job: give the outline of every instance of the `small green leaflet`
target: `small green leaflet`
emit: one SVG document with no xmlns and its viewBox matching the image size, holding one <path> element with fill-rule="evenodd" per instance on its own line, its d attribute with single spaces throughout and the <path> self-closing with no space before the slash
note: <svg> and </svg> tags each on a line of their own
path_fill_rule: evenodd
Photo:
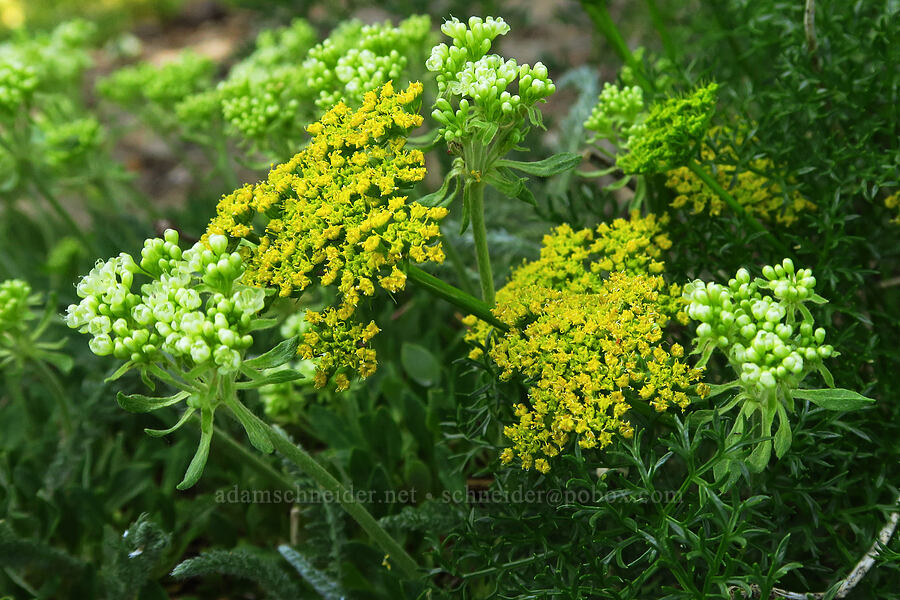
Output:
<svg viewBox="0 0 900 600">
<path fill-rule="evenodd" d="M 859 409 L 875 402 L 875 401 L 851 390 L 838 388 L 836 389 L 801 389 L 793 390 L 792 394 L 794 398 L 807 400 L 822 408 L 829 410 L 842 411 L 850 411 Z"/>
</svg>

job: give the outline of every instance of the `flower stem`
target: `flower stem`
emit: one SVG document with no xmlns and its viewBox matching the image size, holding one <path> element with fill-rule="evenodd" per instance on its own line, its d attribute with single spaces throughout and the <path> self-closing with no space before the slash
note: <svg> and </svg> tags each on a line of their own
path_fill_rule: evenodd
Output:
<svg viewBox="0 0 900 600">
<path fill-rule="evenodd" d="M 35 360 L 34 363 L 43 376 L 51 389 L 53 395 L 59 407 L 63 429 L 66 434 L 71 434 L 73 430 L 71 411 L 68 400 L 63 387 L 58 378 L 48 366 L 41 360 Z"/>
<path fill-rule="evenodd" d="M 217 438 L 222 440 L 228 449 L 254 469 L 271 481 L 285 490 L 291 490 L 295 488 L 295 484 L 290 477 L 280 472 L 258 454 L 236 440 L 222 428 L 214 425 L 214 431 Z M 199 415 L 195 414 L 192 418 L 195 422 L 199 423 Z"/>
<path fill-rule="evenodd" d="M 698 177 L 736 213 L 740 217 L 756 231 L 764 234 L 767 239 L 786 257 L 790 255 L 787 247 L 776 238 L 754 217 L 745 211 L 743 206 L 739 204 L 731 194 L 715 181 L 698 162 L 692 160 L 687 163 L 688 169 Z"/>
<path fill-rule="evenodd" d="M 508 329 L 507 325 L 502 322 L 492 313 L 489 305 L 475 297 L 445 282 L 417 267 L 411 264 L 407 268 L 407 277 L 417 284 L 430 292 L 486 322 L 504 331 Z"/>
<path fill-rule="evenodd" d="M 285 434 L 266 424 L 267 433 L 275 448 L 279 452 L 317 482 L 324 490 L 333 494 L 335 498 L 350 515 L 388 555 L 391 562 L 409 579 L 419 579 L 418 566 L 412 557 L 405 551 L 401 545 L 384 530 L 362 504 L 358 502 L 352 493 L 348 490 L 324 468 L 307 452 L 289 440 Z"/>
<path fill-rule="evenodd" d="M 29 178 L 38 192 L 48 203 L 69 229 L 82 243 L 86 248 L 91 249 L 95 248 L 86 235 L 81 227 L 74 219 L 45 184 L 38 174 L 29 169 Z"/>
<path fill-rule="evenodd" d="M 645 0 L 653 25 L 659 36 L 666 54 L 668 58 L 674 62 L 677 60 L 677 53 L 666 25 L 666 20 L 655 0 Z"/>
<path fill-rule="evenodd" d="M 495 303 L 495 295 L 493 277 L 487 241 L 487 234 L 484 215 L 484 195 L 485 183 L 481 181 L 471 181 L 465 187 L 472 226 L 476 252 L 476 258 L 481 282 L 482 296 L 485 303 L 492 307 Z"/>
<path fill-rule="evenodd" d="M 474 289 L 472 283 L 464 263 L 455 244 L 450 240 L 446 238 L 440 243 L 445 252 L 459 279 L 459 283 L 463 291 L 468 294 L 474 294 Z"/>
<path fill-rule="evenodd" d="M 592 21 L 596 30 L 601 33 L 621 60 L 631 68 L 641 87 L 649 91 L 654 89 L 653 83 L 647 79 L 643 72 L 643 65 L 635 58 L 609 13 L 606 0 L 581 0 L 581 5 Z"/>
</svg>

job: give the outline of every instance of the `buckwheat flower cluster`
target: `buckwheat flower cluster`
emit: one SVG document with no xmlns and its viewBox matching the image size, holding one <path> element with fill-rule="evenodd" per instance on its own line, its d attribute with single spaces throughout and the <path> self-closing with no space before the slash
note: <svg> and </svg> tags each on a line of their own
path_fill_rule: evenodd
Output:
<svg viewBox="0 0 900 600">
<path fill-rule="evenodd" d="M 439 93 L 432 116 L 442 125 L 441 134 L 449 142 L 471 136 L 480 131 L 487 144 L 499 128 L 512 127 L 519 133 L 513 136 L 513 144 L 524 135 L 525 114 L 535 124 L 540 123 L 540 114 L 534 106 L 554 93 L 556 88 L 549 76 L 546 66 L 539 62 L 534 65 L 518 64 L 515 60 L 488 53 L 495 38 L 508 33 L 509 27 L 502 18 L 471 17 L 466 25 L 455 18 L 444 23 L 441 28 L 442 32 L 453 40 L 452 47 L 442 43 L 434 47 L 426 65 L 429 70 L 436 73 Z M 510 86 L 517 81 L 517 89 L 510 91 Z"/>
<path fill-rule="evenodd" d="M 254 242 L 244 248 L 247 269 L 242 282 L 262 287 L 273 287 L 283 296 L 300 293 L 313 283 L 337 287 L 337 303 L 321 311 L 307 311 L 306 319 L 316 330 L 305 334 L 299 353 L 305 358 L 319 358 L 319 385 L 336 373 L 338 387 L 345 388 L 349 381 L 344 369 L 352 369 L 364 377 L 375 370 L 375 354 L 367 344 L 379 330 L 372 322 L 367 325 L 350 322 L 362 297 L 373 296 L 379 287 L 392 293 L 405 288 L 406 276 L 401 267 L 404 262 L 442 262 L 444 255 L 439 240 L 438 221 L 447 214 L 446 208 L 430 208 L 408 201 L 402 190 L 421 180 L 425 173 L 423 153 L 405 148 L 407 131 L 421 124 L 421 117 L 406 110 L 421 95 L 422 85 L 417 83 L 397 94 L 389 82 L 378 91 L 368 92 L 360 109 L 353 111 L 341 102 L 307 129 L 313 137 L 308 146 L 289 161 L 272 169 L 266 181 L 240 189 L 222 198 L 206 235 L 221 234 Z M 258 216 L 266 217 L 265 231 L 256 236 L 252 227 Z"/>
<path fill-rule="evenodd" d="M 659 273 L 663 263 L 646 255 L 657 255 L 672 244 L 661 230 L 662 219 L 633 215 L 631 222 L 620 218 L 610 226 L 575 231 L 565 225 L 545 237 L 540 259 L 515 269 L 508 284 L 498 291 L 495 315 L 510 328 L 501 335 L 468 316 L 468 341 L 483 345 L 505 379 L 520 374 L 529 385 L 528 404 L 516 404 L 517 423 L 503 428 L 512 445 L 500 455 L 505 464 L 519 457 L 523 468 L 549 472 L 551 458 L 568 450 L 573 440 L 583 449 L 607 447 L 618 434 L 629 438 L 634 430 L 627 418 L 630 402 L 643 401 L 662 412 L 674 406 L 683 409 L 691 402 L 687 392 L 699 382 L 701 371 L 684 363 L 682 346 L 664 342 L 664 329 L 683 304 L 680 287 L 669 287 Z M 469 356 L 477 359 L 483 350 L 477 346 Z"/>
<path fill-rule="evenodd" d="M 642 89 L 637 86 L 628 86 L 622 87 L 606 82 L 599 96 L 597 105 L 593 109 L 591 114 L 584 124 L 586 130 L 593 132 L 593 136 L 589 141 L 593 143 L 602 140 L 608 140 L 620 147 L 624 147 L 630 137 L 638 132 L 640 124 L 644 116 L 645 108 Z"/>
<path fill-rule="evenodd" d="M 725 353 L 738 376 L 741 386 L 748 397 L 759 400 L 775 396 L 785 398 L 810 372 L 818 370 L 830 381 L 830 376 L 822 363 L 823 359 L 836 356 L 833 346 L 825 344 L 826 330 L 816 326 L 812 316 L 804 304 L 808 302 L 823 303 L 823 299 L 815 293 L 816 280 L 809 269 L 795 269 L 791 259 L 784 259 L 781 265 L 763 267 L 764 279 L 751 279 L 749 272 L 742 267 L 726 286 L 711 282 L 705 283 L 699 280 L 685 286 L 684 296 L 690 303 L 687 314 L 698 322 L 696 343 L 703 365 L 714 349 L 719 348 Z"/>
<path fill-rule="evenodd" d="M 97 89 L 103 96 L 123 106 L 157 110 L 172 114 L 178 104 L 186 98 L 211 86 L 216 63 L 209 58 L 189 50 L 181 53 L 173 60 L 161 65 L 144 62 L 120 69 L 98 82 Z"/>
<path fill-rule="evenodd" d="M 738 158 L 731 146 L 714 150 L 708 139 L 701 148 L 700 156 L 703 162 L 715 164 L 711 174 L 722 188 L 726 189 L 747 212 L 766 221 L 773 221 L 788 226 L 793 225 L 804 211 L 815 210 L 816 206 L 796 190 L 788 192 L 776 181 L 762 174 L 775 172 L 776 167 L 771 159 L 763 156 L 751 159 L 744 168 L 737 167 Z M 691 204 L 693 215 L 707 210 L 712 215 L 719 215 L 725 206 L 720 196 L 713 192 L 699 177 L 686 167 L 679 167 L 666 173 L 666 185 L 677 194 L 671 205 L 676 209 Z M 723 128 L 711 128 L 710 138 L 733 134 L 730 130 Z M 741 136 L 737 136 L 736 143 L 741 144 Z"/>
<path fill-rule="evenodd" d="M 98 263 L 78 284 L 76 290 L 82 301 L 68 308 L 66 320 L 68 326 L 91 335 L 90 348 L 97 356 L 111 355 L 134 364 L 146 365 L 174 360 L 183 370 L 189 371 L 204 366 L 224 374 L 235 374 L 253 340 L 254 319 L 264 306 L 265 291 L 237 283 L 245 268 L 240 254 L 227 251 L 228 242 L 225 236 L 213 235 L 183 253 L 178 244 L 178 233 L 167 229 L 163 238 L 147 239 L 138 262 L 127 252 Z M 149 281 L 137 287 L 134 277 L 144 278 Z"/>
<path fill-rule="evenodd" d="M 672 97 L 651 106 L 644 122 L 632 131 L 626 145 L 629 151 L 618 157 L 617 164 L 626 174 L 647 174 L 665 172 L 685 165 L 699 149 L 701 142 L 707 133 L 712 115 L 715 109 L 718 85 L 711 83 L 706 86 L 698 88 L 683 97 Z"/>
</svg>

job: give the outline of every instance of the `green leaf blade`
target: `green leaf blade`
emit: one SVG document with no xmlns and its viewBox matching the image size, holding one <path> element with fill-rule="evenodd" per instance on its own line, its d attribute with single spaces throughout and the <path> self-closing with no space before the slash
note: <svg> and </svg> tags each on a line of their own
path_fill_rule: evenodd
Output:
<svg viewBox="0 0 900 600">
<path fill-rule="evenodd" d="M 810 401 L 818 406 L 827 410 L 844 411 L 850 411 L 857 410 L 874 403 L 875 400 L 864 396 L 854 391 L 840 388 L 833 389 L 802 389 L 792 390 L 793 397 Z"/>
<path fill-rule="evenodd" d="M 296 355 L 299 344 L 299 337 L 295 337 L 283 341 L 267 352 L 253 359 L 244 361 L 243 365 L 255 369 L 266 369 L 280 366 L 292 360 Z"/>
<path fill-rule="evenodd" d="M 129 412 L 138 413 L 143 413 L 148 412 L 176 404 L 185 399 L 190 395 L 188 391 L 181 391 L 171 396 L 165 397 L 150 397 L 140 394 L 135 394 L 127 395 L 121 392 L 117 393 L 117 401 L 121 408 Z"/>
<path fill-rule="evenodd" d="M 559 174 L 565 172 L 574 168 L 581 163 L 582 159 L 580 154 L 569 152 L 563 152 L 539 161 L 528 162 L 503 159 L 497 161 L 496 166 L 512 169 L 531 175 L 543 177 L 547 177 Z"/>
</svg>

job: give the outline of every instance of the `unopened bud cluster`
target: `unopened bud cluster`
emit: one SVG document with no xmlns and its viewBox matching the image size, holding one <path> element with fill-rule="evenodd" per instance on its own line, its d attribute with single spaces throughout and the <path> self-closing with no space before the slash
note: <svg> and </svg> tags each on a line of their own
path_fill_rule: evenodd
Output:
<svg viewBox="0 0 900 600">
<path fill-rule="evenodd" d="M 41 121 L 40 130 L 43 135 L 43 149 L 47 163 L 56 170 L 77 168 L 89 161 L 91 156 L 98 152 L 103 143 L 104 137 L 104 131 L 98 120 L 92 117 L 87 117 L 60 121 Z"/>
<path fill-rule="evenodd" d="M 751 279 L 750 273 L 742 267 L 726 286 L 712 282 L 706 283 L 699 280 L 685 286 L 684 296 L 689 302 L 688 315 L 700 323 L 696 330 L 698 349 L 706 359 L 716 346 L 727 355 L 745 390 L 752 397 L 759 398 L 769 395 L 779 386 L 793 390 L 810 371 L 822 368 L 821 361 L 835 355 L 833 346 L 824 344 L 826 333 L 822 327 L 815 328 L 812 316 L 802 304 L 807 301 L 820 302 L 821 298 L 814 293 L 816 282 L 809 269 L 795 269 L 791 259 L 784 259 L 781 265 L 763 267 L 764 279 Z M 798 309 L 802 317 L 798 322 L 796 313 Z"/>
<path fill-rule="evenodd" d="M 97 28 L 89 22 L 77 19 L 62 23 L 52 30 L 44 32 L 18 31 L 0 44 L 0 117 L 4 111 L 14 111 L 28 102 L 37 90 L 51 95 L 58 92 L 68 93 L 73 90 L 65 89 L 79 84 L 81 76 L 92 63 L 90 50 Z"/>
<path fill-rule="evenodd" d="M 165 362 L 170 357 L 189 370 L 202 365 L 215 366 L 221 373 L 233 373 L 239 368 L 244 352 L 252 345 L 253 318 L 263 309 L 265 292 L 261 289 L 248 287 L 235 283 L 245 270 L 240 254 L 227 251 L 227 239 L 220 235 L 210 236 L 208 243 L 198 243 L 183 253 L 179 246 L 177 232 L 168 229 L 162 238 L 146 240 L 139 262 L 126 253 L 97 264 L 76 286 L 81 303 L 69 307 L 66 320 L 68 326 L 91 335 L 90 348 L 97 355 L 110 355 L 136 363 Z M 134 291 L 136 275 L 149 277 L 150 281 Z"/>
<path fill-rule="evenodd" d="M 30 99 L 37 85 L 38 81 L 34 69 L 27 65 L 9 61 L 3 61 L 0 65 L 0 113 L 5 117 L 15 116 L 21 108 L 25 106 Z"/>
<path fill-rule="evenodd" d="M 319 44 L 315 44 L 314 29 L 303 21 L 297 21 L 289 28 L 260 36 L 257 51 L 233 69 L 229 77 L 218 85 L 217 90 L 221 104 L 221 114 L 231 132 L 257 145 L 281 148 L 287 142 L 289 147 L 296 147 L 306 140 L 304 126 L 341 101 L 354 108 L 361 106 L 366 93 L 381 87 L 390 81 L 400 84 L 409 63 L 423 61 L 430 32 L 430 19 L 426 16 L 411 16 L 394 27 L 390 22 L 365 25 L 355 20 L 344 22 Z M 201 117 L 208 103 L 196 103 Z M 189 105 L 183 104 L 182 109 L 186 111 Z"/>
<path fill-rule="evenodd" d="M 442 43 L 434 47 L 425 67 L 436 74 L 440 96 L 431 115 L 443 126 L 441 132 L 448 142 L 473 134 L 476 120 L 479 124 L 496 123 L 499 127 L 522 124 L 526 112 L 535 121 L 534 105 L 553 94 L 556 88 L 549 76 L 546 66 L 539 62 L 534 65 L 518 64 L 515 60 L 488 53 L 495 38 L 508 33 L 509 27 L 502 18 L 471 17 L 466 25 L 455 18 L 444 23 L 441 28 L 442 32 L 453 40 L 452 47 Z M 518 80 L 517 94 L 507 89 Z"/>
<path fill-rule="evenodd" d="M 630 136 L 637 132 L 644 114 L 645 108 L 642 89 L 637 86 L 628 86 L 622 87 L 606 82 L 599 96 L 598 101 L 591 114 L 584 124 L 584 128 L 594 133 L 593 139 L 589 140 L 593 142 L 604 139 L 624 144 Z"/>
<path fill-rule="evenodd" d="M 31 287 L 26 281 L 18 279 L 10 279 L 0 283 L 0 335 L 10 332 L 18 332 L 26 328 L 26 322 L 34 317 L 30 309 L 33 299 L 31 295 Z"/>
</svg>

